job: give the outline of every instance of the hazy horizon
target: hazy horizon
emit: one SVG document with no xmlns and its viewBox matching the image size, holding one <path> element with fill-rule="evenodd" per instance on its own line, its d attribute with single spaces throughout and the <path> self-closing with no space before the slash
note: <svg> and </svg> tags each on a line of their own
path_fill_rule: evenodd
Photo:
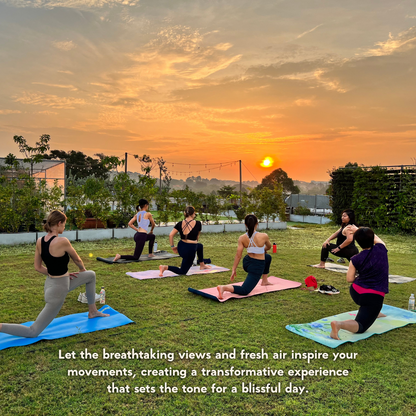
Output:
<svg viewBox="0 0 416 416">
<path fill-rule="evenodd" d="M 175 179 L 200 175 L 239 180 L 238 161 L 243 160 L 243 180 L 260 180 L 274 169 L 281 167 L 295 181 L 329 181 L 328 171 L 352 161 L 364 166 L 413 164 L 416 153 L 415 77 L 416 71 L 416 2 L 408 0 L 394 2 L 383 0 L 375 2 L 328 0 L 313 2 L 277 0 L 210 2 L 195 1 L 99 0 L 0 0 L 0 46 L 2 90 L 0 97 L 0 150 L 3 156 L 10 153 L 20 155 L 12 137 L 21 134 L 32 146 L 41 134 L 51 134 L 51 149 L 79 150 L 91 156 L 98 152 L 123 158 L 125 153 L 165 158 Z M 271 157 L 275 163 L 267 168 L 259 166 L 264 157 Z M 140 171 L 140 165 L 130 157 L 128 170 Z"/>
</svg>

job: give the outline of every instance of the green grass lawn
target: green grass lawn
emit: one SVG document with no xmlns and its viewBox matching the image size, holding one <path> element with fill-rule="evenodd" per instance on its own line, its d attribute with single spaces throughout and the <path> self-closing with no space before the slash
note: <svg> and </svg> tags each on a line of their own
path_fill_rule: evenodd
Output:
<svg viewBox="0 0 416 416">
<path fill-rule="evenodd" d="M 230 273 L 139 281 L 127 276 L 126 272 L 158 268 L 158 261 L 120 265 L 108 265 L 95 260 L 96 256 L 108 257 L 118 252 L 129 255 L 133 250 L 133 240 L 113 240 L 73 243 L 88 268 L 96 271 L 98 289 L 103 284 L 107 291 L 107 304 L 132 319 L 136 323 L 122 327 L 0 351 L 0 414 L 9 415 L 131 415 L 416 415 L 416 325 L 409 325 L 353 344 L 347 343 L 333 350 L 285 330 L 287 324 L 309 322 L 330 315 L 356 309 L 349 295 L 345 275 L 309 268 L 305 265 L 319 262 L 320 245 L 336 228 L 329 226 L 307 226 L 301 229 L 269 232 L 272 242 L 277 243 L 278 253 L 273 255 L 271 275 L 301 282 L 312 273 L 320 284 L 330 284 L 342 290 L 340 295 L 328 296 L 295 289 L 220 303 L 189 293 L 187 287 L 202 288 L 228 283 Z M 44 305 L 43 296 L 44 277 L 33 270 L 34 245 L 1 248 L 0 301 L 0 322 L 16 323 L 34 320 Z M 379 235 L 388 244 L 391 273 L 416 277 L 416 255 L 415 236 Z M 206 257 L 210 257 L 214 264 L 232 268 L 238 233 L 202 234 Z M 174 360 L 102 360 L 103 348 L 109 352 L 144 351 L 174 352 Z M 416 281 L 405 284 L 392 284 L 384 303 L 406 309 L 409 295 L 416 292 Z M 231 369 L 262 369 L 283 370 L 283 376 L 202 376 L 202 370 Z M 303 381 L 297 376 L 286 375 L 289 369 L 348 369 L 347 377 L 306 377 Z M 137 376 L 69 377 L 66 372 L 73 370 L 130 370 Z M 87 306 L 77 302 L 77 291 L 69 294 L 59 316 L 87 311 Z M 276 387 L 280 381 L 283 392 L 279 393 L 241 393 L 241 385 L 251 383 L 261 387 L 270 384 Z M 156 393 L 107 393 L 107 386 L 113 384 L 118 387 L 155 387 Z M 85 349 L 100 356 L 95 360 L 61 360 L 58 354 L 75 351 L 77 355 Z M 328 353 L 331 358 L 308 361 L 290 359 L 291 351 L 305 353 Z M 178 376 L 142 376 L 142 370 L 162 370 L 182 370 Z M 251 353 L 259 353 L 263 350 L 270 355 L 265 359 L 240 358 L 239 353 L 242 349 Z M 179 358 L 179 353 L 211 353 L 211 359 Z M 357 353 L 357 358 L 333 361 L 332 352 Z M 182 385 L 189 387 L 207 387 L 207 393 L 182 393 Z M 236 349 L 237 359 L 215 359 L 215 353 L 230 353 Z M 178 393 L 160 393 L 159 386 L 166 384 L 180 389 Z M 284 392 L 289 384 L 309 391 L 302 394 Z M 169 249 L 168 237 L 158 237 L 159 249 Z M 227 388 L 224 393 L 211 392 L 212 384 Z M 286 359 L 273 359 L 272 354 L 281 352 L 289 354 Z M 237 281 L 243 280 L 245 275 L 240 264 Z M 180 265 L 180 259 L 171 259 L 167 264 Z"/>
</svg>

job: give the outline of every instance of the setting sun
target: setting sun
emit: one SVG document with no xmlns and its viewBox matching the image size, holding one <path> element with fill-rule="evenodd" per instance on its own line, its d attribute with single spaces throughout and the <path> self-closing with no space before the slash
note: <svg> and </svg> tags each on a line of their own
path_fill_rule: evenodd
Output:
<svg viewBox="0 0 416 416">
<path fill-rule="evenodd" d="M 259 164 L 263 167 L 267 167 L 266 168 L 274 166 L 273 165 L 274 161 L 271 157 L 267 157 Z"/>
</svg>

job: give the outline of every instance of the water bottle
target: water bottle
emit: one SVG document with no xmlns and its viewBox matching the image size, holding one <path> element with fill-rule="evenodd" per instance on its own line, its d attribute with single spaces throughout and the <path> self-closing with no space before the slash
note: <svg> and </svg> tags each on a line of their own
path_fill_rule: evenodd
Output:
<svg viewBox="0 0 416 416">
<path fill-rule="evenodd" d="M 155 241 L 154 244 L 154 250 L 152 251 L 157 252 L 158 248 L 157 241 Z"/>
<path fill-rule="evenodd" d="M 414 311 L 415 309 L 415 299 L 414 294 L 411 294 L 410 299 L 409 297 L 408 310 L 410 311 Z"/>
<path fill-rule="evenodd" d="M 273 251 L 271 252 L 276 253 L 277 253 L 277 248 L 276 243 L 273 243 Z"/>
<path fill-rule="evenodd" d="M 102 286 L 100 292 L 100 304 L 105 304 L 105 291 L 104 286 Z"/>
</svg>

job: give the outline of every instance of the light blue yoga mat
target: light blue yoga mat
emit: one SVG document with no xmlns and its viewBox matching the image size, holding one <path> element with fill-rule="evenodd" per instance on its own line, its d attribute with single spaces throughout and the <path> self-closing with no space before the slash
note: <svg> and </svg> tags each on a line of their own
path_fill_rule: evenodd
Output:
<svg viewBox="0 0 416 416">
<path fill-rule="evenodd" d="M 330 337 L 331 327 L 330 323 L 335 320 L 339 321 L 355 319 L 358 310 L 327 317 L 311 323 L 287 325 L 286 329 L 296 334 L 310 339 L 331 348 L 335 348 L 347 342 L 354 342 L 371 337 L 372 335 L 384 333 L 393 329 L 405 326 L 412 323 L 416 323 L 416 313 L 384 304 L 381 312 L 388 316 L 382 318 L 378 318 L 370 328 L 365 332 L 361 334 L 354 334 L 344 330 L 340 330 L 338 335 L 341 340 L 335 340 Z"/>
<path fill-rule="evenodd" d="M 69 315 L 63 317 L 55 318 L 41 334 L 35 338 L 27 338 L 9 335 L 9 334 L 0 333 L 0 350 L 12 347 L 32 344 L 42 340 L 50 340 L 68 337 L 73 335 L 92 332 L 122 326 L 134 322 L 124 315 L 111 308 L 110 306 L 105 305 L 98 310 L 111 315 L 108 317 L 88 319 L 88 312 Z M 35 321 L 23 323 L 22 325 L 27 326 L 31 326 Z"/>
</svg>

